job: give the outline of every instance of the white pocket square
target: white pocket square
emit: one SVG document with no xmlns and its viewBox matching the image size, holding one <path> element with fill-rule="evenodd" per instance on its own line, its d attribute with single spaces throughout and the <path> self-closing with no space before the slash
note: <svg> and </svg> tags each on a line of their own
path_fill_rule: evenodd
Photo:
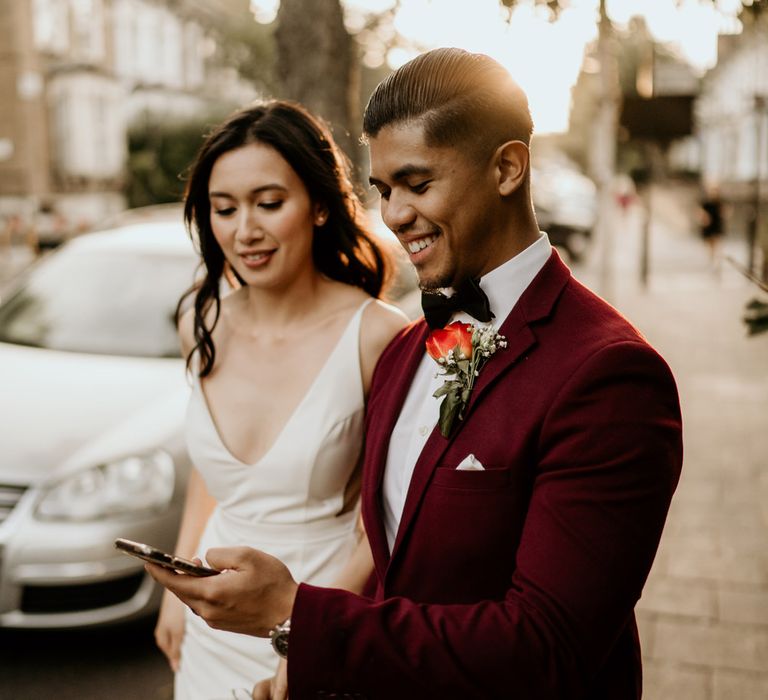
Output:
<svg viewBox="0 0 768 700">
<path fill-rule="evenodd" d="M 480 461 L 476 459 L 473 454 L 470 454 L 462 460 L 456 468 L 456 470 L 476 470 L 480 471 L 484 470 L 484 467 Z"/>
</svg>

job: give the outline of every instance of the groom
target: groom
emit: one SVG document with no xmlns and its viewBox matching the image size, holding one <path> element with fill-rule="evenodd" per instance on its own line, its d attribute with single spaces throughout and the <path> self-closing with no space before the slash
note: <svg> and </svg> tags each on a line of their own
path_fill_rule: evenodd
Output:
<svg viewBox="0 0 768 700">
<path fill-rule="evenodd" d="M 431 329 L 424 320 L 411 325 L 390 344 L 377 367 L 368 404 L 362 511 L 376 566 L 371 597 L 295 583 L 281 562 L 250 548 L 210 550 L 207 561 L 230 572 L 205 579 L 174 575 L 148 565 L 150 572 L 214 627 L 275 639 L 277 648 L 287 652 L 290 700 L 307 698 L 633 700 L 641 694 L 640 648 L 633 610 L 650 569 L 681 468 L 681 421 L 675 383 L 665 362 L 621 315 L 573 279 L 536 224 L 529 186 L 529 145 L 532 126 L 525 96 L 502 67 L 487 56 L 443 48 L 422 55 L 397 70 L 375 89 L 365 112 L 364 127 L 371 154 L 371 183 L 380 191 L 382 217 L 407 250 L 425 291 L 452 288 L 451 296 L 426 295 L 429 320 L 438 327 L 454 321 L 481 326 L 488 322 L 504 337 L 473 379 L 452 395 L 453 421 L 433 393 L 448 379 L 424 349 Z M 438 356 L 453 344 L 449 332 L 437 333 L 429 345 Z"/>
</svg>

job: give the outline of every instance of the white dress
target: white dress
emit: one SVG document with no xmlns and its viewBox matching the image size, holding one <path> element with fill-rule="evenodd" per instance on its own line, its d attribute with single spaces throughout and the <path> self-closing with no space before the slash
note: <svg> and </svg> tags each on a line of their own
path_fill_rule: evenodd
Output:
<svg viewBox="0 0 768 700">
<path fill-rule="evenodd" d="M 253 464 L 245 464 L 233 456 L 224 445 L 212 419 L 199 380 L 195 377 L 187 415 L 186 436 L 190 455 L 217 504 L 200 540 L 198 552 L 201 558 L 210 547 L 245 545 L 258 548 L 284 561 L 296 581 L 322 585 L 332 584 L 354 549 L 357 510 L 338 516 L 344 504 L 344 493 L 362 450 L 364 397 L 359 358 L 359 335 L 362 312 L 371 300 L 366 300 L 353 316 L 321 370 L 266 454 Z M 216 700 L 230 698 L 232 688 L 251 689 L 255 682 L 274 674 L 278 659 L 268 640 L 212 629 L 187 609 L 180 667 L 175 680 L 176 700 Z"/>
</svg>

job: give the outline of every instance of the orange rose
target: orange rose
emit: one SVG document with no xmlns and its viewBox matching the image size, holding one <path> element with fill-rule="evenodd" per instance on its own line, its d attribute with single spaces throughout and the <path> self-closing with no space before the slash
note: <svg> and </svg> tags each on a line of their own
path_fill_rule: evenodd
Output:
<svg viewBox="0 0 768 700">
<path fill-rule="evenodd" d="M 451 350 L 455 350 L 455 359 L 472 359 L 472 327 L 465 323 L 456 321 L 441 329 L 436 329 L 431 332 L 426 342 L 426 350 L 433 359 L 438 360 L 446 357 Z"/>
</svg>

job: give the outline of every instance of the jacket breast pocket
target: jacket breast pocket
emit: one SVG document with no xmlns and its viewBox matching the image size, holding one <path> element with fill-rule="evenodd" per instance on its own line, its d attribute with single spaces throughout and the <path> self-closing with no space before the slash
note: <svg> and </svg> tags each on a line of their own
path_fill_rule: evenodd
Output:
<svg viewBox="0 0 768 700">
<path fill-rule="evenodd" d="M 433 486 L 437 487 L 467 490 L 494 490 L 507 486 L 511 480 L 511 471 L 507 468 L 495 468 L 491 465 L 482 470 L 459 470 L 454 467 L 443 467 L 436 469 L 433 479 Z"/>
<path fill-rule="evenodd" d="M 418 571 L 440 571 L 439 580 L 445 589 L 445 581 L 451 582 L 445 590 L 429 589 L 430 599 L 457 603 L 503 596 L 515 566 L 515 554 L 526 512 L 527 494 L 521 486 L 522 475 L 518 465 L 494 468 L 485 461 L 485 470 L 456 470 L 454 464 L 436 469 L 423 497 L 408 545 L 409 561 L 418 563 Z"/>
</svg>

